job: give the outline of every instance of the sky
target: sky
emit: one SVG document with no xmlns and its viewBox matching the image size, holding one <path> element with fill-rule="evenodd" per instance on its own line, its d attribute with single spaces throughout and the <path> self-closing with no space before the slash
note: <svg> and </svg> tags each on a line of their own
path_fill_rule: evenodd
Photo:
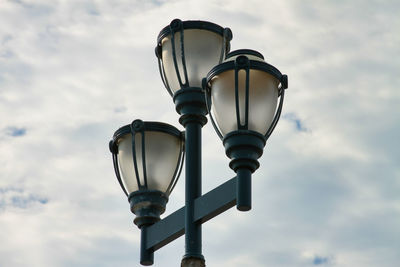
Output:
<svg viewBox="0 0 400 267">
<path fill-rule="evenodd" d="M 140 232 L 132 222 L 134 216 L 114 174 L 108 143 L 114 131 L 136 119 L 167 122 L 182 130 L 172 100 L 160 79 L 154 49 L 159 31 L 174 19 L 211 21 L 233 30 L 232 49 L 249 48 L 261 52 L 267 61 L 289 77 L 282 117 L 265 148 L 260 167 L 253 176 L 253 206 L 251 211 L 243 213 L 233 208 L 203 225 L 203 251 L 207 266 L 286 266 L 395 267 L 400 260 L 400 123 L 400 3 L 396 1 L 322 1 L 202 0 L 148 1 L 130 0 L 100 1 L 0 0 L 0 267 L 48 266 L 67 267 L 139 266 Z M 203 193 L 207 192 L 234 176 L 220 140 L 209 123 L 203 127 Z M 184 237 L 156 251 L 154 266 L 178 266 L 184 253 Z M 182 175 L 170 197 L 165 216 L 184 206 L 184 180 Z"/>
</svg>

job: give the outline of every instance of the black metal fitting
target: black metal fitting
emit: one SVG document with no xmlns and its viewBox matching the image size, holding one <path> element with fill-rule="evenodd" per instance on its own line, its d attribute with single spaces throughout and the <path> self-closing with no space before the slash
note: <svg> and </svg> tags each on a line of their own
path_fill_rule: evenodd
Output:
<svg viewBox="0 0 400 267">
<path fill-rule="evenodd" d="M 252 55 L 256 57 L 260 58 L 264 60 L 264 56 L 259 52 L 255 50 L 249 49 L 239 49 L 237 50 L 231 51 L 231 52 L 227 54 L 227 59 L 228 59 L 237 55 Z"/>
<path fill-rule="evenodd" d="M 210 89 L 208 88 L 207 83 L 207 78 L 206 77 L 202 79 L 202 88 L 205 93 L 206 91 Z"/>
<path fill-rule="evenodd" d="M 154 248 L 146 249 L 147 237 L 147 227 L 159 221 L 160 221 L 160 215 L 165 212 L 166 204 L 168 201 L 168 197 L 163 193 L 159 191 L 153 190 L 142 190 L 131 193 L 128 198 L 131 207 L 131 211 L 136 215 L 134 222 L 141 230 L 141 237 L 140 260 L 140 264 L 147 266 L 154 264 Z"/>
<path fill-rule="evenodd" d="M 118 148 L 114 141 L 112 139 L 109 143 L 109 149 L 112 154 L 117 154 L 118 152 Z"/>
<path fill-rule="evenodd" d="M 157 45 L 155 48 L 155 54 L 157 58 L 161 59 L 162 57 L 162 49 L 161 45 Z"/>
<path fill-rule="evenodd" d="M 266 143 L 265 137 L 261 134 L 257 132 L 249 130 L 239 130 L 228 133 L 224 138 L 223 142 L 226 152 L 226 154 L 231 160 L 229 167 L 235 171 L 240 168 L 246 168 L 253 172 L 259 167 L 258 159 L 262 156 L 264 147 Z"/>
<path fill-rule="evenodd" d="M 283 74 L 280 81 L 282 85 L 282 89 L 287 89 L 288 87 L 288 76 L 285 74 Z"/>
<path fill-rule="evenodd" d="M 131 127 L 132 133 L 138 132 L 142 132 L 144 129 L 144 122 L 142 120 L 138 119 L 134 120 L 131 124 Z"/>
<path fill-rule="evenodd" d="M 237 181 L 236 190 L 237 200 L 236 205 L 238 210 L 243 211 L 247 211 L 251 209 L 251 175 L 259 166 L 258 160 L 263 153 L 263 150 L 266 143 L 266 139 L 263 135 L 253 131 L 245 130 L 239 130 L 227 134 L 223 140 L 227 156 L 231 159 L 229 166 L 237 173 Z"/>
<path fill-rule="evenodd" d="M 160 220 L 160 215 L 164 213 L 168 199 L 168 198 L 163 192 L 154 190 L 140 190 L 131 193 L 128 198 L 130 204 L 131 210 L 136 216 L 134 223 L 140 228 L 151 225 Z"/>
<path fill-rule="evenodd" d="M 189 122 L 194 120 L 199 123 L 203 126 L 208 122 L 206 116 L 208 113 L 205 99 L 205 95 L 204 91 L 200 88 L 194 87 L 190 87 L 188 88 L 184 88 L 176 92 L 173 97 L 174 102 L 176 107 L 176 111 L 181 115 L 179 122 L 184 126 Z"/>
<path fill-rule="evenodd" d="M 182 21 L 179 19 L 175 19 L 171 21 L 170 26 L 171 32 L 174 32 L 182 28 Z"/>
<path fill-rule="evenodd" d="M 238 56 L 235 60 L 235 65 L 237 69 L 247 69 L 249 68 L 249 64 L 250 64 L 249 60 L 247 56 L 241 55 L 242 56 Z"/>
<path fill-rule="evenodd" d="M 228 41 L 228 42 L 232 40 L 233 36 L 233 34 L 230 28 L 224 28 L 223 36 L 225 37 L 226 41 Z"/>
</svg>

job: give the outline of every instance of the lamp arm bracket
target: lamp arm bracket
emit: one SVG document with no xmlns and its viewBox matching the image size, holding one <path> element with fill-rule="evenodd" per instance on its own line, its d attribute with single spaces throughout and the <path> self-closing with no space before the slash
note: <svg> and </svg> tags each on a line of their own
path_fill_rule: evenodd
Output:
<svg viewBox="0 0 400 267">
<path fill-rule="evenodd" d="M 236 189 L 237 177 L 234 177 L 223 184 L 203 195 L 195 200 L 194 211 L 194 221 L 202 224 L 236 205 Z M 146 235 L 146 249 L 157 250 L 185 234 L 185 207 L 183 207 L 161 220 L 152 225 L 147 227 Z"/>
</svg>

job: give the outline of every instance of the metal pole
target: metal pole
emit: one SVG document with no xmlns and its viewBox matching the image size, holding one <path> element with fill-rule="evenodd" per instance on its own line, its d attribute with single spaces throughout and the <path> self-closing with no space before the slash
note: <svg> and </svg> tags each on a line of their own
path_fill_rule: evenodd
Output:
<svg viewBox="0 0 400 267">
<path fill-rule="evenodd" d="M 185 254 L 183 258 L 181 266 L 183 267 L 190 266 L 190 267 L 205 266 L 205 262 L 201 247 L 202 239 L 201 223 L 195 223 L 194 214 L 194 205 L 195 199 L 201 196 L 201 132 L 202 124 L 195 120 L 191 120 L 185 124 L 186 132 L 186 142 L 185 151 L 186 155 L 185 170 L 186 173 L 185 182 Z"/>
<path fill-rule="evenodd" d="M 147 226 L 142 226 L 141 229 L 141 239 L 140 258 L 140 263 L 143 265 L 152 265 L 154 261 L 154 254 L 153 249 L 148 249 L 146 248 L 147 238 Z"/>
<path fill-rule="evenodd" d="M 237 186 L 236 190 L 237 194 L 237 209 L 241 211 L 249 211 L 251 208 L 251 192 L 252 194 L 251 185 L 251 170 L 246 168 L 239 168 L 237 171 Z"/>
<path fill-rule="evenodd" d="M 195 222 L 195 199 L 201 197 L 201 127 L 206 124 L 207 120 L 206 116 L 207 110 L 204 91 L 200 88 L 194 87 L 189 87 L 178 90 L 174 95 L 174 101 L 177 111 L 181 116 L 179 121 L 185 128 L 185 181 L 185 254 L 182 260 L 181 267 L 204 267 L 206 263 L 202 254 L 201 243 L 202 241 L 201 222 Z"/>
</svg>

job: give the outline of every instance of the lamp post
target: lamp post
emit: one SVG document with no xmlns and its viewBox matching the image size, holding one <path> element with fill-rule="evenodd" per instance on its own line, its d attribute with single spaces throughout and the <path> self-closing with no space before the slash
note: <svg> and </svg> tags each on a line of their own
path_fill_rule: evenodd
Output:
<svg viewBox="0 0 400 267">
<path fill-rule="evenodd" d="M 153 252 L 184 234 L 185 234 L 185 251 L 181 266 L 206 266 L 201 246 L 202 242 L 201 224 L 236 205 L 239 211 L 251 210 L 251 175 L 259 166 L 258 160 L 261 156 L 267 140 L 278 122 L 282 108 L 284 92 L 287 87 L 287 76 L 271 65 L 265 62 L 263 56 L 257 51 L 246 49 L 237 50 L 229 53 L 232 34 L 230 28 L 223 28 L 213 23 L 202 21 L 182 21 L 175 19 L 159 33 L 155 50 L 163 83 L 174 101 L 180 124 L 185 127 L 185 131 L 181 132 L 173 126 L 164 123 L 136 120 L 116 131 L 110 144 L 116 176 L 131 205 L 131 210 L 136 216 L 134 222 L 141 230 L 141 251 L 140 264 L 145 265 L 153 265 Z M 201 129 L 207 122 L 206 114 L 210 115 L 211 121 L 226 150 L 226 154 L 231 160 L 229 165 L 237 175 L 218 187 L 203 195 L 201 191 Z M 164 212 L 168 198 L 178 179 L 183 162 L 185 160 L 185 206 L 160 221 L 160 215 Z"/>
</svg>

